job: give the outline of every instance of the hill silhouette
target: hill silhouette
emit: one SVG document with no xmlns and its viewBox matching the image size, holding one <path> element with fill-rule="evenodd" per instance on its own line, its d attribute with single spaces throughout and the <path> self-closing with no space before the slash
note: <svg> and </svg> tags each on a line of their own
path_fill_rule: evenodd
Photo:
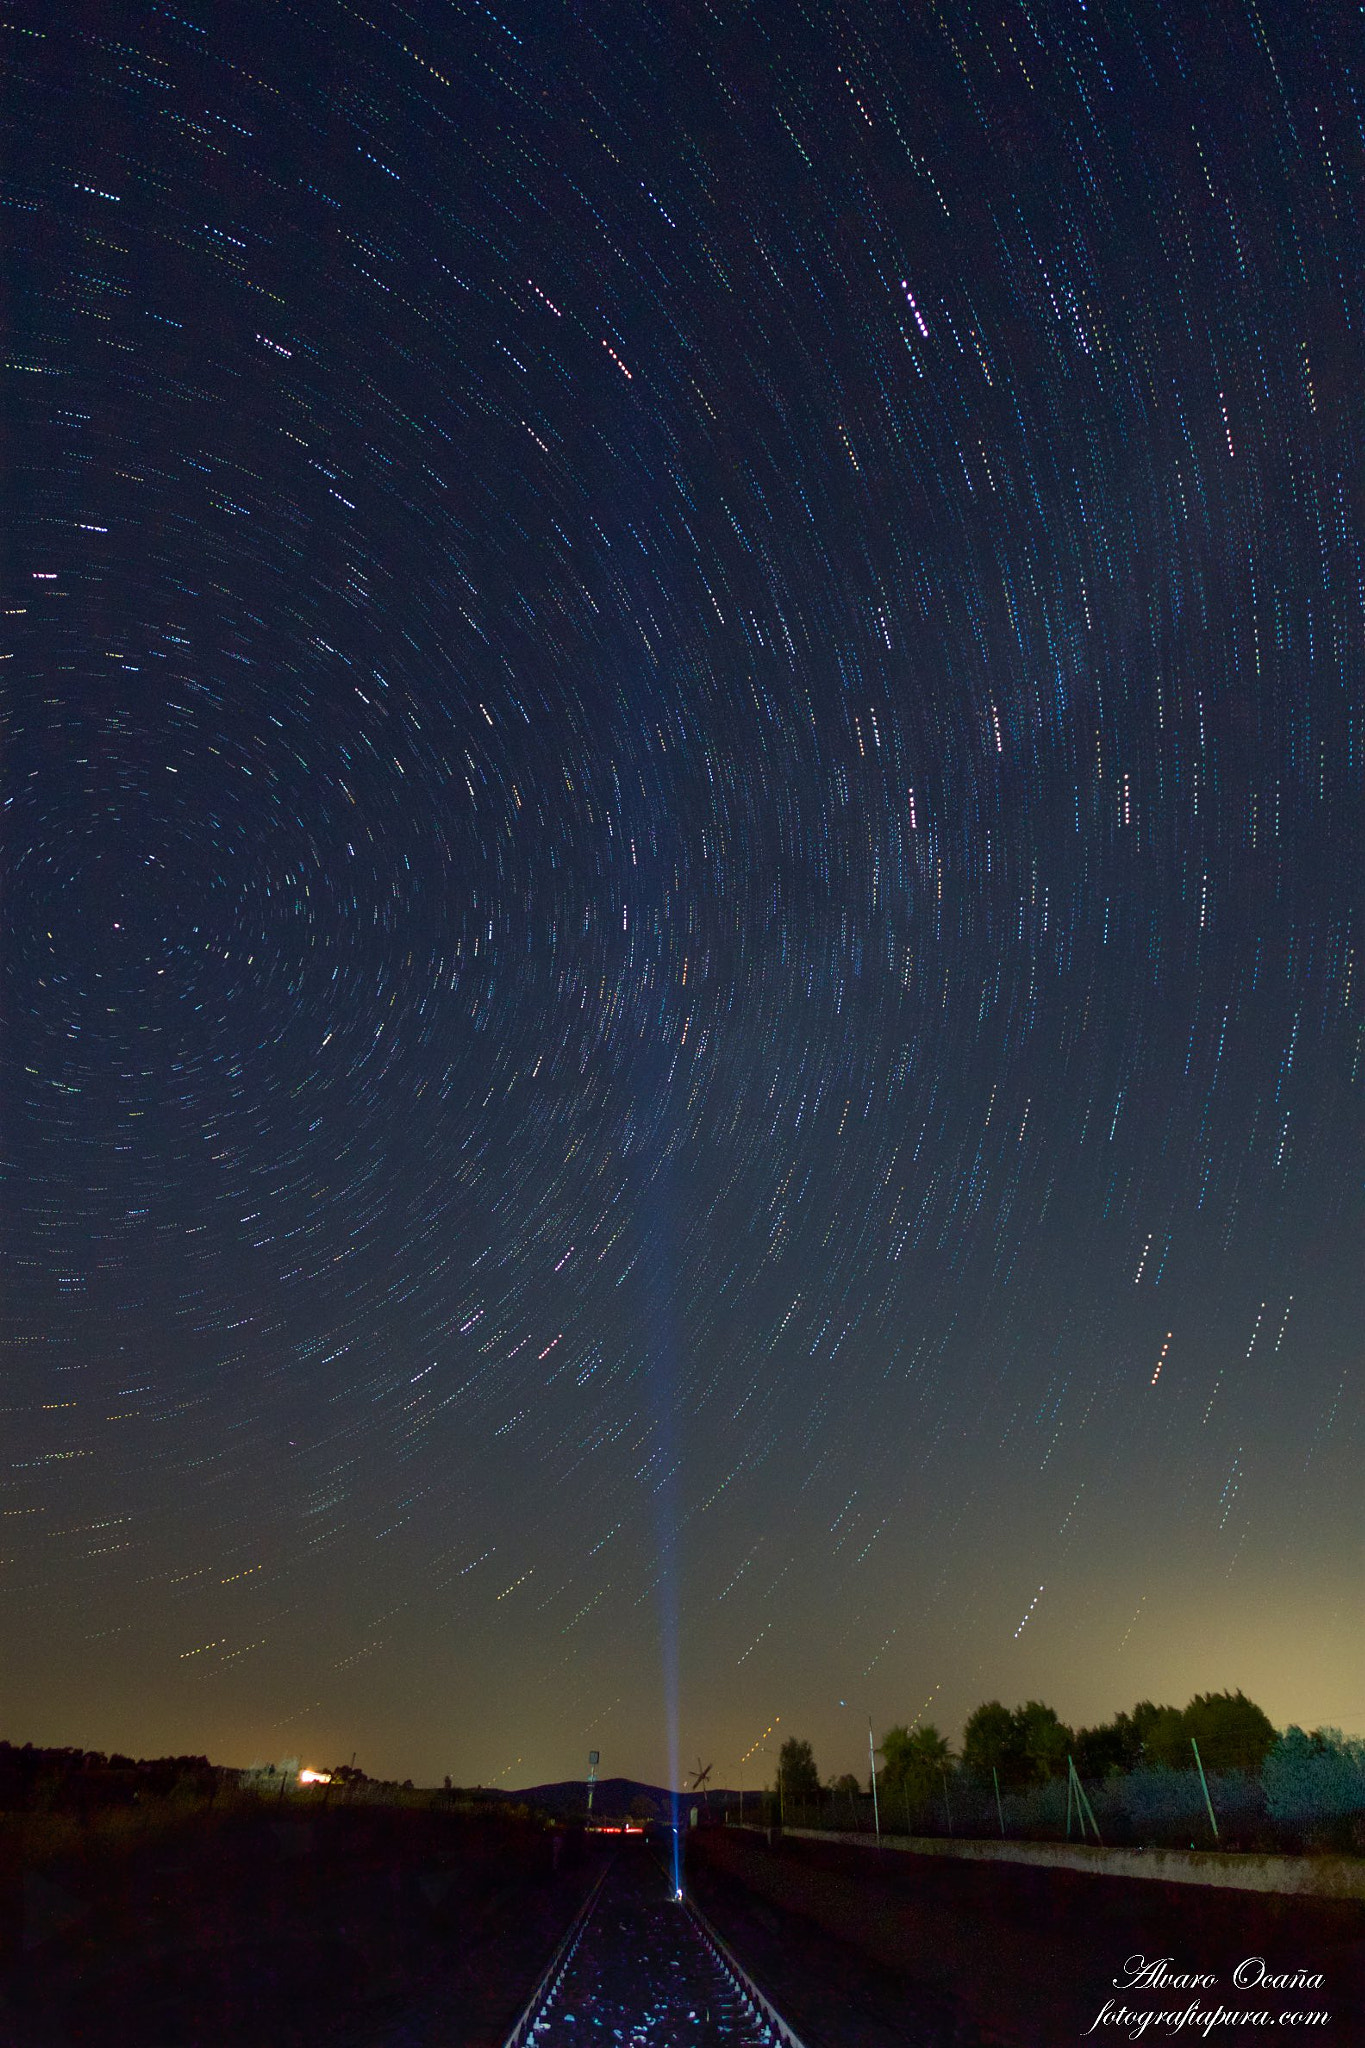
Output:
<svg viewBox="0 0 1365 2048">
<path fill-rule="evenodd" d="M 593 1819 L 646 1818 L 665 1822 L 671 1818 L 673 1795 L 665 1788 L 622 1777 L 597 1779 L 594 1789 Z M 584 1779 L 542 1785 L 501 1793 L 503 1799 L 534 1806 L 559 1816 L 580 1815 L 586 1811 L 588 1786 Z M 701 1796 L 686 1792 L 676 1794 L 680 1818 L 686 1822 L 691 1805 L 705 1806 Z M 710 1798 L 717 1811 L 730 1795 L 713 1791 Z"/>
</svg>

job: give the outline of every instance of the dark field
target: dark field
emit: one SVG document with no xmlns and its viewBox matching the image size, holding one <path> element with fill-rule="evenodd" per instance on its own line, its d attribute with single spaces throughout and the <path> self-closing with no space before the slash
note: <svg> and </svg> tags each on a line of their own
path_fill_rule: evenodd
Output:
<svg viewBox="0 0 1365 2048">
<path fill-rule="evenodd" d="M 20 2048 L 342 2048 L 403 2037 L 458 2048 L 499 2044 L 600 1868 L 581 1835 L 512 1817 L 366 1807 L 298 1813 L 264 1804 L 251 1811 L 170 1818 L 131 1815 L 96 1830 L 29 1815 L 0 1824 L 0 1937 L 4 1944 L 0 2037 Z"/>
</svg>

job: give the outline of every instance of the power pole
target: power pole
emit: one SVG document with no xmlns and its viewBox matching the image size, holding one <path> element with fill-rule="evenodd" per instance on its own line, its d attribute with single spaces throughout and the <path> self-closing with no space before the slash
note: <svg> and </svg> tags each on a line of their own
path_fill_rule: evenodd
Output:
<svg viewBox="0 0 1365 2048">
<path fill-rule="evenodd" d="M 587 1799 L 587 1808 L 589 1817 L 592 1813 L 596 1773 L 600 1758 L 600 1754 L 597 1750 L 589 1751 L 588 1764 Z"/>
<path fill-rule="evenodd" d="M 1215 1840 L 1219 1838 L 1219 1831 L 1196 1738 L 1190 1737 L 1205 1801 Z"/>
<path fill-rule="evenodd" d="M 877 1846 L 880 1847 L 880 1832 L 879 1809 L 876 1780 L 875 1755 L 872 1720 L 869 1713 L 868 1722 L 870 1772 L 874 1810 L 874 1822 Z"/>
</svg>

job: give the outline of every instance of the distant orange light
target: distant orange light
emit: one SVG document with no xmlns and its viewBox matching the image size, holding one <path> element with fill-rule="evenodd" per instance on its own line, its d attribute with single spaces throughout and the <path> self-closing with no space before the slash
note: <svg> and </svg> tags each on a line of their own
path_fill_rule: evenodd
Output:
<svg viewBox="0 0 1365 2048">
<path fill-rule="evenodd" d="M 331 1774 L 310 1769 L 304 1769 L 299 1772 L 299 1783 L 304 1784 L 321 1784 L 326 1785 L 332 1782 Z"/>
</svg>

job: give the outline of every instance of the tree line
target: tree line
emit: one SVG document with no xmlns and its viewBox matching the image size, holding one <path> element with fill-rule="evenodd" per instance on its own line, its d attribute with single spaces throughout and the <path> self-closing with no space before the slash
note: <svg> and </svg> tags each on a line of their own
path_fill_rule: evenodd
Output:
<svg viewBox="0 0 1365 2048">
<path fill-rule="evenodd" d="M 936 1794 L 948 1775 L 961 1771 L 1004 1792 L 1023 1792 L 1068 1774 L 1071 1762 L 1082 1777 L 1105 1778 L 1141 1769 L 1191 1770 L 1198 1761 L 1205 1771 L 1257 1774 L 1277 1741 L 1277 1732 L 1264 1711 L 1239 1691 L 1196 1694 L 1183 1709 L 1144 1701 L 1093 1727 L 1072 1728 L 1049 1706 L 1034 1699 L 1011 1709 L 998 1700 L 981 1703 L 967 1719 L 959 1752 L 933 1723 L 895 1724 L 886 1730 L 875 1750 L 881 1761 L 876 1776 L 877 1793 L 921 1803 Z M 774 1794 L 780 1804 L 793 1810 L 818 1807 L 823 1793 L 851 1797 L 873 1789 L 850 1772 L 822 1786 L 810 1743 L 791 1737 L 781 1746 Z"/>
</svg>

